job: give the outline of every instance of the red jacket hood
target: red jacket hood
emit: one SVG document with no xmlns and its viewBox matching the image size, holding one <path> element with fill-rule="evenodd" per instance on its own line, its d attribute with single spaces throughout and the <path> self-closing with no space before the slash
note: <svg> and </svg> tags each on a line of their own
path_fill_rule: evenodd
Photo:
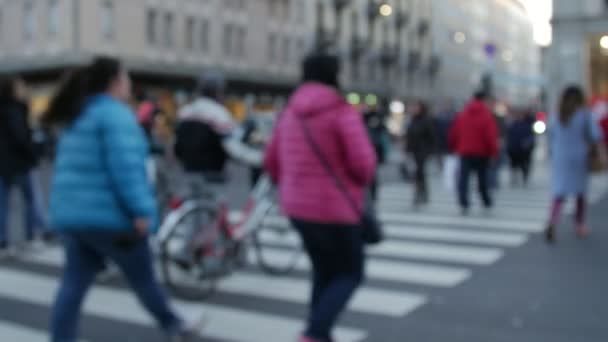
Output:
<svg viewBox="0 0 608 342">
<path fill-rule="evenodd" d="M 452 149 L 458 154 L 462 156 L 473 157 L 494 157 L 498 155 L 498 141 L 499 137 L 497 123 L 492 113 L 488 107 L 483 101 L 473 100 L 466 105 L 464 111 L 459 115 L 450 131 L 449 138 L 449 142 Z"/>
<path fill-rule="evenodd" d="M 466 105 L 464 110 L 464 114 L 473 115 L 475 115 L 492 114 L 487 104 L 481 100 L 472 100 Z"/>
</svg>

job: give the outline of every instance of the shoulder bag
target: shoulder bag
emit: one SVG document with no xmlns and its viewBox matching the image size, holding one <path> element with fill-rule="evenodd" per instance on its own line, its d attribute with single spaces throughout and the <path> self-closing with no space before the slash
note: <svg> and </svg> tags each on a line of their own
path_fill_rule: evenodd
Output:
<svg viewBox="0 0 608 342">
<path fill-rule="evenodd" d="M 589 150 L 588 155 L 588 168 L 591 173 L 600 173 L 605 171 L 608 167 L 608 157 L 607 153 L 606 148 L 601 142 L 596 142 L 593 136 L 592 128 L 593 122 L 592 113 L 586 114 L 587 118 L 585 125 L 585 138 L 588 144 Z"/>
<path fill-rule="evenodd" d="M 299 119 L 309 145 L 324 168 L 327 173 L 333 180 L 336 186 L 354 211 L 360 216 L 360 225 L 362 229 L 362 239 L 367 244 L 379 244 L 384 238 L 382 223 L 378 220 L 374 206 L 367 200 L 365 207 L 361 209 L 348 191 L 346 187 L 333 170 L 328 160 L 323 154 L 319 146 L 314 139 L 309 128 L 308 124 L 302 116 Z"/>
</svg>

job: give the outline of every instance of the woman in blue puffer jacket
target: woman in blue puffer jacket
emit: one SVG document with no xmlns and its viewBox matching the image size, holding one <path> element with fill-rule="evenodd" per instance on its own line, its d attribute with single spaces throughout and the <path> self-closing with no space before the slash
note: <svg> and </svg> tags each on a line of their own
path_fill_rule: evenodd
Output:
<svg viewBox="0 0 608 342">
<path fill-rule="evenodd" d="M 51 325 L 52 342 L 76 342 L 79 313 L 83 298 L 107 259 L 117 264 L 142 303 L 172 340 L 181 341 L 187 334 L 184 324 L 170 308 L 166 297 L 154 276 L 151 255 L 146 237 L 149 231 L 154 229 L 157 214 L 153 190 L 147 178 L 145 166 L 148 148 L 144 134 L 138 125 L 134 114 L 125 103 L 130 95 L 131 82 L 128 74 L 119 61 L 111 58 L 98 58 L 89 66 L 72 73 L 53 100 L 45 119 L 46 123 L 61 131 L 57 151 L 50 205 L 51 226 L 60 233 L 64 241 L 66 260 L 64 273 L 54 307 Z"/>
</svg>

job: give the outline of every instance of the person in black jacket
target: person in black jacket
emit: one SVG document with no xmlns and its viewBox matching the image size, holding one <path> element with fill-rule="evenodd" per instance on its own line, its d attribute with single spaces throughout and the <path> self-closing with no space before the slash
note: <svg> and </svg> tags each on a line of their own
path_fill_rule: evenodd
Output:
<svg viewBox="0 0 608 342">
<path fill-rule="evenodd" d="M 516 185 L 517 181 L 518 171 L 521 171 L 523 184 L 525 187 L 528 183 L 531 166 L 532 155 L 535 145 L 535 135 L 533 129 L 534 121 L 534 117 L 526 112 L 515 112 L 513 122 L 507 127 L 507 151 L 509 156 L 511 169 L 511 179 L 512 185 Z"/>
<path fill-rule="evenodd" d="M 262 152 L 247 146 L 243 141 L 236 122 L 229 111 L 221 102 L 223 98 L 226 86 L 226 81 L 222 73 L 211 70 L 200 76 L 198 88 L 199 97 L 193 102 L 180 109 L 178 113 L 178 124 L 176 130 L 176 139 L 174 150 L 186 173 L 202 175 L 209 182 L 219 184 L 226 182 L 226 166 L 229 159 L 233 159 L 248 165 L 262 165 Z"/>
<path fill-rule="evenodd" d="M 379 106 L 372 106 L 366 109 L 363 116 L 365 124 L 367 128 L 370 139 L 374 148 L 379 166 L 384 164 L 388 157 L 388 145 L 390 140 L 388 130 L 385 123 L 386 121 L 386 114 Z M 378 190 L 379 176 L 377 172 L 370 187 L 370 194 L 373 201 L 376 202 L 378 195 Z"/>
<path fill-rule="evenodd" d="M 428 203 L 429 199 L 427 182 L 426 177 L 426 161 L 436 152 L 437 146 L 437 136 L 433 120 L 430 116 L 427 104 L 421 101 L 419 101 L 413 105 L 411 110 L 412 118 L 406 133 L 406 148 L 408 153 L 412 156 L 416 166 L 415 175 L 415 188 L 414 205 L 419 205 Z"/>
<path fill-rule="evenodd" d="M 31 129 L 28 123 L 28 108 L 25 101 L 27 94 L 25 82 L 17 77 L 10 77 L 0 81 L 0 254 L 4 254 L 9 246 L 8 242 L 7 229 L 9 206 L 9 195 L 11 187 L 18 186 L 21 190 L 25 199 L 26 239 L 30 242 L 34 240 L 35 228 L 43 225 L 36 198 L 30 172 L 36 164 L 36 154 Z"/>
</svg>

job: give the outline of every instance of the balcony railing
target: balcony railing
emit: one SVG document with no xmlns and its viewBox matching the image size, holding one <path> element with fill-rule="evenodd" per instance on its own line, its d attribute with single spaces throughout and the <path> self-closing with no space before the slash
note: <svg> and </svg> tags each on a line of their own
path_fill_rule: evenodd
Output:
<svg viewBox="0 0 608 342">
<path fill-rule="evenodd" d="M 442 62 L 440 57 L 436 55 L 432 55 L 429 61 L 428 68 L 429 75 L 434 78 L 439 72 L 441 70 Z"/>
<path fill-rule="evenodd" d="M 404 28 L 408 25 L 410 20 L 410 14 L 404 11 L 401 11 L 397 13 L 396 16 L 395 23 L 396 21 L 396 27 L 400 30 Z"/>
<path fill-rule="evenodd" d="M 410 73 L 417 71 L 420 67 L 422 63 L 422 57 L 420 52 L 418 51 L 413 50 L 408 53 L 407 61 L 406 66 L 406 70 Z"/>
<path fill-rule="evenodd" d="M 397 63 L 398 59 L 398 49 L 395 47 L 389 46 L 385 46 L 381 49 L 380 54 L 380 59 L 379 59 L 381 64 L 384 68 L 388 68 L 393 66 Z"/>
<path fill-rule="evenodd" d="M 345 8 L 351 4 L 352 0 L 334 0 L 334 7 L 337 13 L 341 13 Z"/>
</svg>

